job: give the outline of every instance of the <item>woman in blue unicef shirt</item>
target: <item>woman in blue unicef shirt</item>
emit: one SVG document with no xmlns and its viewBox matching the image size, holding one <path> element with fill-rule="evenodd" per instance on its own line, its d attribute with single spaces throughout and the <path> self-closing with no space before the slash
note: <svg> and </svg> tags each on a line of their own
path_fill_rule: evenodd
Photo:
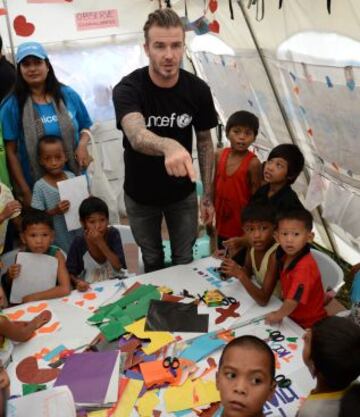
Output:
<svg viewBox="0 0 360 417">
<path fill-rule="evenodd" d="M 19 46 L 16 54 L 17 72 L 17 77 L 13 93 L 3 101 L 0 111 L 0 119 L 2 126 L 9 168 L 13 182 L 22 195 L 24 205 L 30 206 L 33 185 L 42 175 L 37 156 L 37 145 L 39 138 L 45 135 L 53 135 L 63 138 L 68 160 L 68 169 L 77 174 L 80 168 L 88 166 L 90 159 L 87 149 L 89 138 L 87 130 L 92 123 L 88 113 L 80 97 L 73 89 L 60 83 L 57 79 L 47 54 L 42 45 L 36 42 L 26 42 Z"/>
</svg>

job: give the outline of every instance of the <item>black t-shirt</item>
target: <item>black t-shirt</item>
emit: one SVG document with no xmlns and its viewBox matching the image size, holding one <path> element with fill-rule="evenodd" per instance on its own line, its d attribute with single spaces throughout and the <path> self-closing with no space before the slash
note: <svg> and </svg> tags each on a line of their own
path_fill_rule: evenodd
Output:
<svg viewBox="0 0 360 417">
<path fill-rule="evenodd" d="M 0 59 L 0 103 L 7 94 L 9 93 L 15 82 L 15 69 L 13 65 L 2 56 Z"/>
<path fill-rule="evenodd" d="M 287 185 L 282 188 L 276 193 L 269 198 L 268 193 L 270 188 L 270 184 L 266 184 L 258 189 L 255 194 L 251 198 L 249 204 L 254 203 L 265 204 L 269 204 L 273 206 L 275 210 L 276 214 L 282 214 L 290 211 L 304 208 L 297 195 L 290 185 Z"/>
<path fill-rule="evenodd" d="M 217 125 L 217 118 L 210 90 L 206 83 L 194 75 L 181 69 L 177 84 L 171 88 L 162 88 L 155 85 L 151 80 L 148 67 L 144 67 L 133 72 L 121 80 L 114 88 L 113 95 L 117 123 L 117 127 L 121 130 L 121 120 L 127 113 L 138 112 L 144 116 L 147 128 L 157 135 L 174 139 L 180 143 L 192 154 L 192 129 L 199 131 L 209 130 Z M 142 204 L 158 205 L 167 204 L 179 201 L 187 197 L 194 189 L 194 184 L 187 178 L 178 178 L 167 175 L 164 163 L 164 157 L 147 155 L 134 151 L 124 134 L 124 147 L 125 175 L 124 190 L 134 200 Z"/>
</svg>

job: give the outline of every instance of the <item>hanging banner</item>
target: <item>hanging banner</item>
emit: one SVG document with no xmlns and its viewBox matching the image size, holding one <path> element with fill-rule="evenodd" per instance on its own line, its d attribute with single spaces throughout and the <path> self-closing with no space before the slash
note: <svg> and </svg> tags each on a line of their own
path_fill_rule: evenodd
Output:
<svg viewBox="0 0 360 417">
<path fill-rule="evenodd" d="M 116 9 L 110 9 L 108 10 L 101 10 L 97 11 L 76 13 L 75 17 L 76 21 L 76 26 L 78 31 L 100 29 L 114 27 L 119 27 L 118 12 Z"/>
</svg>

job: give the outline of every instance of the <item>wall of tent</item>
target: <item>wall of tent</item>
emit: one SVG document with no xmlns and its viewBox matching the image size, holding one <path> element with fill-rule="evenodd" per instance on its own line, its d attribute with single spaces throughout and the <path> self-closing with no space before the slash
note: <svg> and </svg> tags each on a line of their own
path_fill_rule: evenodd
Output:
<svg viewBox="0 0 360 417">
<path fill-rule="evenodd" d="M 295 142 L 305 154 L 306 170 L 295 186 L 306 205 L 316 216 L 317 241 L 351 263 L 360 262 L 360 162 L 360 119 L 359 115 L 360 81 L 360 6 L 356 0 L 341 1 L 279 0 L 178 0 L 167 1 L 151 0 L 9 0 L 0 0 L 0 30 L 7 54 L 11 55 L 23 41 L 35 40 L 45 44 L 59 80 L 75 88 L 83 98 L 96 124 L 95 134 L 100 145 L 104 169 L 111 180 L 122 210 L 122 185 L 123 175 L 121 133 L 116 130 L 111 99 L 111 89 L 124 75 L 147 62 L 142 47 L 143 40 L 142 27 L 149 12 L 160 6 L 171 5 L 183 19 L 187 29 L 187 58 L 183 61 L 187 69 L 193 69 L 211 85 L 221 123 L 225 124 L 228 116 L 235 110 L 246 109 L 258 115 L 261 128 L 254 148 L 263 161 L 272 147 L 281 142 Z M 223 137 L 213 141 L 227 143 Z"/>
</svg>

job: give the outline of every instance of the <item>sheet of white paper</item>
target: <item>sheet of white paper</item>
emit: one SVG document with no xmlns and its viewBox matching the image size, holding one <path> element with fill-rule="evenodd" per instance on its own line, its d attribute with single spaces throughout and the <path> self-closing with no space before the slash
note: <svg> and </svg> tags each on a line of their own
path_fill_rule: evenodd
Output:
<svg viewBox="0 0 360 417">
<path fill-rule="evenodd" d="M 16 263 L 21 265 L 20 275 L 13 281 L 10 299 L 11 303 L 21 303 L 24 296 L 38 292 L 50 289 L 56 286 L 58 263 L 57 259 L 55 257 L 43 254 L 39 254 L 24 252 L 19 252 L 16 259 Z"/>
<path fill-rule="evenodd" d="M 114 403 L 117 401 L 118 395 L 119 379 L 120 359 L 120 355 L 118 355 L 115 364 L 109 383 L 105 398 L 104 403 Z"/>
<path fill-rule="evenodd" d="M 64 214 L 67 227 L 69 231 L 77 229 L 81 227 L 78 211 L 80 205 L 83 200 L 89 196 L 87 180 L 85 175 L 81 175 L 67 180 L 61 181 L 57 183 L 61 200 L 66 200 L 70 201 L 70 209 Z"/>
<path fill-rule="evenodd" d="M 8 417 L 21 417 L 25 416 L 48 417 L 76 417 L 76 410 L 74 400 L 71 392 L 67 386 L 60 386 L 31 394 L 8 401 L 7 414 Z"/>
</svg>

